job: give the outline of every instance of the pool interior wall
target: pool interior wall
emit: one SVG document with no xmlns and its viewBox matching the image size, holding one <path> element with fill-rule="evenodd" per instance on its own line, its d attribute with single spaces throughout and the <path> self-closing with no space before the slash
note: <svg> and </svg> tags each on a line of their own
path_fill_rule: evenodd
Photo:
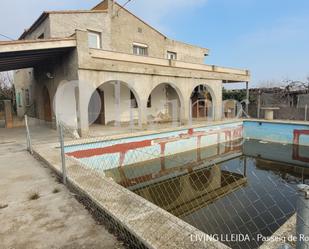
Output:
<svg viewBox="0 0 309 249">
<path fill-rule="evenodd" d="M 106 141 L 100 141 L 92 143 L 69 146 L 65 148 L 66 155 L 79 161 L 83 164 L 94 169 L 103 170 L 111 169 L 147 161 L 189 151 L 222 143 L 230 142 L 241 139 L 252 139 L 294 145 L 293 154 L 293 158 L 298 158 L 303 161 L 308 162 L 309 156 L 302 153 L 299 146 L 309 146 L 309 125 L 297 124 L 246 121 L 242 122 L 233 122 L 228 124 L 218 125 L 211 125 L 203 127 L 186 129 L 175 131 L 158 133 L 144 136 L 130 137 Z"/>
</svg>

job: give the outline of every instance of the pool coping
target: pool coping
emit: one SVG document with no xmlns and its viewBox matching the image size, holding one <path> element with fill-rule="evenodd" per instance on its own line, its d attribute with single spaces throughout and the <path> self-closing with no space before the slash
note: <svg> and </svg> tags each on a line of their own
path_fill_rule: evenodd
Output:
<svg viewBox="0 0 309 249">
<path fill-rule="evenodd" d="M 306 122 L 304 121 L 277 120 L 253 119 L 248 119 L 245 118 L 241 119 L 233 119 L 207 122 L 203 124 L 201 123 L 193 125 L 186 125 L 178 127 L 161 128 L 157 130 L 150 130 L 144 131 L 146 130 L 137 131 L 126 133 L 115 134 L 103 136 L 91 137 L 75 139 L 72 139 L 65 141 L 65 146 L 73 146 L 79 143 L 87 144 L 96 142 L 105 141 L 111 141 L 119 139 L 122 139 L 130 137 L 131 138 L 150 135 L 155 135 L 160 133 L 180 131 L 192 128 L 198 128 L 214 126 L 219 125 L 224 125 L 236 123 L 251 122 L 275 123 L 280 124 L 285 124 L 304 125 L 309 127 L 309 121 Z M 54 143 L 56 148 L 60 143 Z"/>
<path fill-rule="evenodd" d="M 296 228 L 297 214 L 294 214 L 272 235 L 270 240 L 263 243 L 259 248 L 260 249 L 277 249 L 282 245 L 286 244 L 287 242 L 291 243 L 293 241 L 288 241 L 288 238 L 291 236 L 295 236 L 296 234 Z M 283 241 L 278 241 L 278 239 L 280 239 Z"/>
<path fill-rule="evenodd" d="M 288 124 L 301 125 L 309 126 L 309 121 L 305 121 L 291 120 L 284 120 L 276 119 L 272 120 L 260 119 L 254 119 L 256 118 L 250 119 L 246 119 L 247 118 L 243 119 L 240 119 L 244 122 L 257 122 L 270 123 L 285 124 L 290 125 Z"/>
<path fill-rule="evenodd" d="M 155 135 L 161 133 L 165 133 L 179 131 L 188 129 L 193 128 L 198 128 L 214 126 L 219 125 L 224 125 L 238 123 L 243 123 L 243 119 L 237 119 L 235 120 L 213 121 L 209 123 L 192 125 L 187 125 L 179 127 L 175 127 L 161 128 L 157 130 L 150 130 L 136 131 L 129 133 L 114 134 L 105 136 L 90 137 L 77 139 L 73 140 L 65 141 L 65 146 L 73 146 L 77 144 L 77 142 L 79 142 L 83 144 L 87 144 L 96 142 L 105 141 L 111 141 L 119 139 L 130 138 L 138 137 L 142 136 Z"/>
</svg>

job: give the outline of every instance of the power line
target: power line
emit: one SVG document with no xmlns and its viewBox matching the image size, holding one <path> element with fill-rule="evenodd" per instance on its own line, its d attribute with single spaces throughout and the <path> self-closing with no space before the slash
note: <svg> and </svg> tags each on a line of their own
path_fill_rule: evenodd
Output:
<svg viewBox="0 0 309 249">
<path fill-rule="evenodd" d="M 116 14 L 117 17 L 119 13 L 121 9 L 122 8 L 123 8 L 133 0 L 127 0 L 121 7 L 121 8 L 119 8 Z"/>
<path fill-rule="evenodd" d="M 127 4 L 131 2 L 133 0 L 128 0 L 122 7 L 124 8 Z"/>
<path fill-rule="evenodd" d="M 0 37 L 1 36 L 5 38 L 13 41 L 14 39 L 9 37 L 5 35 L 0 33 Z"/>
</svg>

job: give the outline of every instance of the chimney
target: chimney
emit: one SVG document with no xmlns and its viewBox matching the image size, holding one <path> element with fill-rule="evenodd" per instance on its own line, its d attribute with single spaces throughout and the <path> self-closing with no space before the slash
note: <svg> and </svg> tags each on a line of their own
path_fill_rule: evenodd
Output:
<svg viewBox="0 0 309 249">
<path fill-rule="evenodd" d="M 108 2 L 108 11 L 112 17 L 114 17 L 115 13 L 114 14 L 115 10 L 115 0 L 107 0 Z"/>
</svg>

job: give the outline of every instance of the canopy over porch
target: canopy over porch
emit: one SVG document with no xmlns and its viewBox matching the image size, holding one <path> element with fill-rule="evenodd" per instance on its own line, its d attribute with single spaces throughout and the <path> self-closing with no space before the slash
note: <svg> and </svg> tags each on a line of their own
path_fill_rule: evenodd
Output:
<svg viewBox="0 0 309 249">
<path fill-rule="evenodd" d="M 75 38 L 67 38 L 65 39 L 54 39 L 36 40 L 32 40 L 8 41 L 0 42 L 0 72 L 34 67 L 37 64 L 44 60 L 48 59 L 52 57 L 56 57 L 66 52 L 76 48 L 76 42 Z"/>
</svg>

